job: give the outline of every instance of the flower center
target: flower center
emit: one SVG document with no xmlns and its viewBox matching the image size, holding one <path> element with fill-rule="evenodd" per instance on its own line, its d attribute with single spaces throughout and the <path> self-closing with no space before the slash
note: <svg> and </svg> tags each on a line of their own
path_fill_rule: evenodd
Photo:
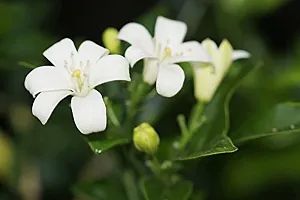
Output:
<svg viewBox="0 0 300 200">
<path fill-rule="evenodd" d="M 74 85 L 74 94 L 78 96 L 86 96 L 90 90 L 90 88 L 88 82 L 88 71 L 91 64 L 90 60 L 83 61 L 79 61 L 77 56 L 76 54 L 72 52 L 70 56 L 71 56 L 71 58 L 68 62 L 66 59 L 65 64 L 65 68 L 68 72 Z"/>
<path fill-rule="evenodd" d="M 169 47 L 165 47 L 164 52 L 164 59 L 170 57 L 172 54 L 172 49 Z"/>
<path fill-rule="evenodd" d="M 171 57 L 174 52 L 173 52 L 171 47 L 170 46 L 170 41 L 168 40 L 165 42 L 161 42 L 157 41 L 154 37 L 153 40 L 155 47 L 155 54 L 159 60 L 161 62 L 165 61 L 167 58 Z"/>
<path fill-rule="evenodd" d="M 79 91 L 81 91 L 84 83 L 83 80 L 82 73 L 80 69 L 76 69 L 72 72 L 71 76 L 75 78 L 77 82 L 77 84 Z"/>
<path fill-rule="evenodd" d="M 73 71 L 72 76 L 77 78 L 80 79 L 81 74 L 81 70 L 79 69 L 77 69 Z"/>
</svg>

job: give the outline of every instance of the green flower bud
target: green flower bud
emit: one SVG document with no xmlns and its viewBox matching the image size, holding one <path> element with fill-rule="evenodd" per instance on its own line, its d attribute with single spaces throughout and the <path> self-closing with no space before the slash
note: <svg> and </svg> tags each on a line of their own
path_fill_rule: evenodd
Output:
<svg viewBox="0 0 300 200">
<path fill-rule="evenodd" d="M 108 28 L 103 32 L 102 39 L 105 47 L 110 50 L 111 53 L 115 54 L 119 54 L 120 52 L 120 42 L 117 38 L 118 32 L 118 30 L 114 28 Z"/>
<path fill-rule="evenodd" d="M 134 144 L 136 148 L 137 149 L 142 152 L 144 152 L 150 155 L 152 155 L 157 151 L 160 141 L 160 139 L 157 133 L 153 127 L 147 123 L 142 123 L 134 129 L 133 138 Z"/>
</svg>

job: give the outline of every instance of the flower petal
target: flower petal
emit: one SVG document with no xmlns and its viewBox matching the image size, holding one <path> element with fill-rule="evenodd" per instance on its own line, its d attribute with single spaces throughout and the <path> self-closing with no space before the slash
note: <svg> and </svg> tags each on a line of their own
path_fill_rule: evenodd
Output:
<svg viewBox="0 0 300 200">
<path fill-rule="evenodd" d="M 250 53 L 246 52 L 248 51 L 240 50 L 234 50 L 232 54 L 232 60 L 236 60 L 245 58 L 249 58 L 251 56 Z"/>
<path fill-rule="evenodd" d="M 73 63 L 76 59 L 77 55 L 77 51 L 74 44 L 72 40 L 68 38 L 66 38 L 56 43 L 47 49 L 43 54 L 54 66 L 59 67 L 64 67 L 66 63 L 69 64 Z"/>
<path fill-rule="evenodd" d="M 38 95 L 34 101 L 32 108 L 32 112 L 34 116 L 35 116 L 40 120 L 43 125 L 47 122 L 53 111 L 60 101 L 72 93 L 71 91 L 49 91 L 47 92 L 43 92 Z"/>
<path fill-rule="evenodd" d="M 184 72 L 179 65 L 173 64 L 174 65 L 161 66 L 159 69 L 156 85 L 156 89 L 158 93 L 159 94 L 165 97 L 171 97 L 175 95 L 180 91 L 183 86 L 185 76 Z"/>
<path fill-rule="evenodd" d="M 208 53 L 212 60 L 216 59 L 216 57 L 218 53 L 218 47 L 214 41 L 209 38 L 208 38 L 204 40 L 203 40 L 201 44 L 207 53 Z"/>
<path fill-rule="evenodd" d="M 78 50 L 78 54 L 80 58 L 80 61 L 84 62 L 82 63 L 91 62 L 92 65 L 93 64 L 97 62 L 100 58 L 109 54 L 109 50 L 100 46 L 97 44 L 91 41 L 87 40 L 88 41 L 84 41 L 80 46 Z"/>
<path fill-rule="evenodd" d="M 158 16 L 156 21 L 155 28 L 155 37 L 156 41 L 163 42 L 168 41 L 172 44 L 178 44 L 182 42 L 183 42 L 184 39 L 187 32 L 187 25 L 183 22 L 170 19 L 160 16 Z"/>
<path fill-rule="evenodd" d="M 152 54 L 154 50 L 154 48 L 152 38 L 149 32 L 145 27 L 140 24 L 136 23 L 129 23 L 124 26 L 120 30 L 117 38 L 121 40 L 125 41 L 131 44 L 131 45 L 141 49 L 142 50 L 150 54 Z"/>
<path fill-rule="evenodd" d="M 197 100 L 204 102 L 210 102 L 214 95 L 223 77 L 223 73 L 217 70 L 214 74 L 214 71 L 209 67 L 201 65 L 201 63 L 193 63 L 192 65 L 194 72 L 194 93 Z"/>
<path fill-rule="evenodd" d="M 126 59 L 128 60 L 132 68 L 139 60 L 146 58 L 153 58 L 153 56 L 152 56 L 148 53 L 144 51 L 143 51 L 140 49 L 133 46 L 131 46 L 126 50 L 125 55 Z"/>
<path fill-rule="evenodd" d="M 24 84 L 26 89 L 35 97 L 39 92 L 58 90 L 72 90 L 72 86 L 71 82 L 68 77 L 67 72 L 62 68 L 58 68 L 51 66 L 42 66 L 34 69 L 26 76 Z"/>
<path fill-rule="evenodd" d="M 231 45 L 227 40 L 223 40 L 221 44 L 220 45 L 219 49 L 219 53 L 217 57 L 216 63 L 215 63 L 217 70 L 221 70 L 223 72 L 221 73 L 226 73 L 230 66 L 231 66 L 232 62 L 232 56 L 233 50 Z"/>
<path fill-rule="evenodd" d="M 151 59 L 144 59 L 143 77 L 144 82 L 149 83 L 147 84 L 153 85 L 156 81 L 158 73 L 159 65 L 157 60 L 155 59 L 153 59 L 149 58 Z"/>
<path fill-rule="evenodd" d="M 96 90 L 91 90 L 88 95 L 84 97 L 80 97 L 74 96 L 71 101 L 71 105 L 73 116 L 76 126 L 81 133 L 85 134 L 89 134 L 95 132 L 99 132 L 105 130 L 107 121 L 106 112 L 106 108 L 101 94 Z"/>
<path fill-rule="evenodd" d="M 165 62 L 167 62 L 170 64 L 184 62 L 200 62 L 207 63 L 212 62 L 210 57 L 199 42 L 195 41 L 189 41 L 176 46 L 175 45 L 173 49 L 172 47 L 172 56 L 166 59 Z"/>
<path fill-rule="evenodd" d="M 130 81 L 129 66 L 129 64 L 127 60 L 123 57 L 119 55 L 110 55 L 102 57 L 94 66 L 92 66 L 89 72 L 89 83 L 90 87 L 94 88 L 94 87 L 103 83 L 104 83 L 117 80 L 121 80 Z"/>
</svg>

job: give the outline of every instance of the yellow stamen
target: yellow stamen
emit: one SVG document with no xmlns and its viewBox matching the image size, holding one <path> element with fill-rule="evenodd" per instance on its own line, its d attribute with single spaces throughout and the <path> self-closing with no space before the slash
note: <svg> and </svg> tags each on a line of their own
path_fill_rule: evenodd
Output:
<svg viewBox="0 0 300 200">
<path fill-rule="evenodd" d="M 164 49 L 165 53 L 165 57 L 170 57 L 172 53 L 172 51 L 170 47 L 167 47 Z"/>
<path fill-rule="evenodd" d="M 76 77 L 78 79 L 82 78 L 81 77 L 81 73 L 80 69 L 77 69 L 73 71 L 72 76 L 72 77 Z"/>
<path fill-rule="evenodd" d="M 72 72 L 72 77 L 75 77 L 77 80 L 77 82 L 79 90 L 81 90 L 83 85 L 83 82 L 81 76 L 81 70 L 79 69 L 77 69 Z"/>
</svg>

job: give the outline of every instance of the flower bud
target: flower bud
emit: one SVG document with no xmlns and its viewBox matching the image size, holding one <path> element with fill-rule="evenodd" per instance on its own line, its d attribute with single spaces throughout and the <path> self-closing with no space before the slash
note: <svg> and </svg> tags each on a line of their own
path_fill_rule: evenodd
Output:
<svg viewBox="0 0 300 200">
<path fill-rule="evenodd" d="M 137 149 L 142 152 L 144 152 L 150 155 L 152 155 L 157 151 L 160 141 L 160 139 L 157 133 L 152 126 L 147 123 L 142 123 L 134 129 L 133 137 L 133 141 L 136 148 Z"/>
<path fill-rule="evenodd" d="M 196 99 L 200 101 L 206 102 L 210 102 L 214 95 L 218 87 L 223 79 L 226 75 L 233 61 L 238 59 L 247 58 L 251 56 L 248 52 L 241 50 L 233 50 L 232 46 L 227 40 L 223 40 L 219 47 L 217 47 L 216 43 L 210 39 L 206 39 L 202 42 L 202 46 L 211 58 L 212 62 L 210 65 L 205 65 L 201 63 L 192 63 L 193 68 L 194 72 L 194 90 Z"/>
<path fill-rule="evenodd" d="M 102 38 L 104 45 L 111 53 L 115 54 L 119 54 L 120 52 L 120 42 L 117 38 L 118 32 L 118 30 L 114 28 L 107 28 L 103 33 Z"/>
</svg>

